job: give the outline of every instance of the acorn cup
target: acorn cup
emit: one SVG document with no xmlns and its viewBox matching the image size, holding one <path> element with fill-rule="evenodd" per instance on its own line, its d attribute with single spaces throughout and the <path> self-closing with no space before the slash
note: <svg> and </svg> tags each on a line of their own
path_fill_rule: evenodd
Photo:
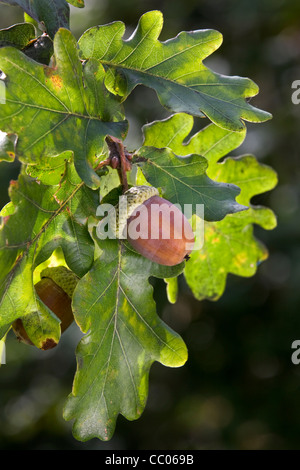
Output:
<svg viewBox="0 0 300 470">
<path fill-rule="evenodd" d="M 191 225 L 180 209 L 169 201 L 159 196 L 159 192 L 156 188 L 148 186 L 137 186 L 130 189 L 123 194 L 127 197 L 127 212 L 122 215 L 120 206 L 117 214 L 118 220 L 117 224 L 119 233 L 128 240 L 129 244 L 139 253 L 152 261 L 165 266 L 174 266 L 188 259 L 194 245 L 195 240 Z"/>
<path fill-rule="evenodd" d="M 70 326 L 74 319 L 71 305 L 73 292 L 79 279 L 74 273 L 63 266 L 56 267 L 49 267 L 43 270 L 41 274 L 41 280 L 34 286 L 37 294 L 42 302 L 61 320 L 60 327 L 62 333 Z M 19 318 L 12 323 L 12 328 L 16 336 L 19 341 L 29 345 L 34 345 L 30 339 L 24 327 L 22 320 Z M 45 350 L 55 347 L 57 343 L 50 341 L 44 344 L 42 349 Z"/>
</svg>

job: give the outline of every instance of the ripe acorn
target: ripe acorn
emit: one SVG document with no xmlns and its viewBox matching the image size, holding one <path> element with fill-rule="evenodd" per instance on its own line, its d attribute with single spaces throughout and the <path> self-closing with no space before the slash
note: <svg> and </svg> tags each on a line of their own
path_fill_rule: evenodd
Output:
<svg viewBox="0 0 300 470">
<path fill-rule="evenodd" d="M 187 219 L 180 209 L 169 201 L 159 196 L 159 192 L 156 188 L 148 186 L 137 186 L 130 189 L 123 194 L 127 197 L 127 212 L 125 216 L 121 217 L 119 207 L 119 233 L 123 233 L 132 247 L 139 253 L 152 261 L 165 266 L 173 266 L 179 264 L 183 261 L 188 258 L 192 250 L 195 240 L 191 226 Z"/>
<path fill-rule="evenodd" d="M 74 273 L 63 266 L 56 267 L 49 267 L 43 270 L 41 274 L 41 280 L 34 286 L 37 294 L 43 303 L 61 320 L 60 327 L 62 333 L 70 326 L 74 319 L 72 309 L 71 307 L 72 295 L 78 281 L 77 277 Z M 16 335 L 18 340 L 27 344 L 33 345 L 24 327 L 22 320 L 19 318 L 13 322 L 12 326 L 13 330 Z M 57 345 L 52 339 L 44 343 L 42 350 L 51 349 Z"/>
</svg>

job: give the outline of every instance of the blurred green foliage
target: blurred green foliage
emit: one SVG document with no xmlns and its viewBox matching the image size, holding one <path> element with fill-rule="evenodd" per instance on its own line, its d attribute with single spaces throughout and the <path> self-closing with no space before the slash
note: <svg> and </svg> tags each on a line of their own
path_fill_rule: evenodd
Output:
<svg viewBox="0 0 300 470">
<path fill-rule="evenodd" d="M 300 337 L 300 223 L 299 195 L 300 191 L 300 107 L 291 102 L 292 82 L 300 78 L 300 4 L 298 0 L 183 0 L 164 1 L 148 0 L 113 0 L 86 0 L 86 9 L 71 8 L 71 28 L 77 39 L 89 27 L 121 19 L 132 31 L 142 13 L 158 8 L 164 13 L 165 23 L 161 40 L 171 38 L 182 30 L 212 28 L 220 31 L 225 39 L 222 46 L 204 63 L 217 72 L 249 77 L 260 86 L 260 94 L 252 100 L 254 105 L 273 114 L 273 120 L 259 125 L 249 125 L 246 140 L 233 154 L 253 153 L 261 162 L 271 165 L 279 174 L 279 184 L 275 190 L 255 198 L 254 202 L 270 206 L 278 216 L 278 228 L 271 232 L 257 231 L 258 238 L 264 241 L 270 252 L 269 259 L 260 266 L 257 275 L 249 279 L 229 277 L 225 294 L 218 302 L 196 302 L 181 279 L 179 300 L 174 305 L 167 302 L 164 282 L 156 281 L 156 297 L 159 313 L 168 324 L 181 334 L 189 349 L 189 359 L 184 367 L 172 370 L 156 364 L 151 369 L 149 397 L 145 412 L 138 421 L 128 422 L 120 416 L 115 435 L 107 444 L 94 439 L 86 443 L 76 442 L 71 433 L 71 423 L 63 422 L 62 407 L 70 390 L 76 365 L 74 350 L 81 334 L 75 324 L 65 333 L 62 341 L 54 350 L 43 352 L 21 344 L 11 334 L 7 341 L 7 364 L 0 369 L 0 450 L 43 449 L 95 450 L 111 449 L 300 449 L 300 443 L 300 367 L 291 362 L 291 343 Z M 154 92 L 139 86 L 126 102 L 125 107 L 130 123 L 128 146 L 135 148 L 142 140 L 140 128 L 144 124 L 169 115 L 160 106 Z M 17 177 L 19 167 L 17 163 L 0 163 L 0 200 L 2 206 L 8 201 L 7 190 L 10 179 Z M 1 5 L 1 28 L 24 20 L 20 9 Z M 198 121 L 199 128 L 208 123 L 204 120 Z"/>
</svg>

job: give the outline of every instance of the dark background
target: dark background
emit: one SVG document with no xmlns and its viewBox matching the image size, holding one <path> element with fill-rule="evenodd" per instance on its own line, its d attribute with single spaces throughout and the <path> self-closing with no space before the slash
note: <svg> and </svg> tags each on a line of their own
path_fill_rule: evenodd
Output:
<svg viewBox="0 0 300 470">
<path fill-rule="evenodd" d="M 80 336 L 75 324 L 67 331 L 58 347 L 48 352 L 41 352 L 17 342 L 12 334 L 7 339 L 7 364 L 0 369 L 0 449 L 67 449 L 71 450 L 134 449 L 300 449 L 300 367 L 291 363 L 292 342 L 300 338 L 300 262 L 299 191 L 300 173 L 299 154 L 300 132 L 300 107 L 291 103 L 292 82 L 300 78 L 300 2 L 296 0 L 190 0 L 178 1 L 131 0 L 97 1 L 86 0 L 86 9 L 71 8 L 71 29 L 77 38 L 89 27 L 121 19 L 132 32 L 141 14 L 158 8 L 164 13 L 165 23 L 160 40 L 171 38 L 183 30 L 212 28 L 220 31 L 224 36 L 223 46 L 204 62 L 217 72 L 249 77 L 260 86 L 260 94 L 252 100 L 253 104 L 272 113 L 273 119 L 263 124 L 247 124 L 248 131 L 245 143 L 234 154 L 253 153 L 260 161 L 272 166 L 278 173 L 279 183 L 276 189 L 252 200 L 272 208 L 278 216 L 278 228 L 270 232 L 256 229 L 257 237 L 267 245 L 270 253 L 269 259 L 260 266 L 256 275 L 248 279 L 229 276 L 225 293 L 218 302 L 196 302 L 182 280 L 180 287 L 180 296 L 175 306 L 167 303 L 163 283 L 157 283 L 156 299 L 159 313 L 167 323 L 180 333 L 188 346 L 189 358 L 184 367 L 174 370 L 155 363 L 151 369 L 149 396 L 146 408 L 140 420 L 129 422 L 119 416 L 114 437 L 107 443 L 94 439 L 83 444 L 72 437 L 71 424 L 62 419 L 62 407 L 70 390 L 76 365 L 74 351 Z M 168 116 L 159 104 L 154 92 L 138 86 L 125 104 L 131 127 L 128 140 L 133 147 L 141 140 L 140 127 L 147 122 Z M 10 178 L 17 178 L 18 164 L 0 163 L 0 198 L 1 208 L 8 200 L 7 189 Z M 22 12 L 19 8 L 0 5 L 0 28 L 23 21 Z"/>
</svg>

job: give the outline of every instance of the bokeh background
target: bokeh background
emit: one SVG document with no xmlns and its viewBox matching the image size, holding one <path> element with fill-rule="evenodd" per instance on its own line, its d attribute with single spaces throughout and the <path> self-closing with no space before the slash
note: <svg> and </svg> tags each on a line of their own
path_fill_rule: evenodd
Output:
<svg viewBox="0 0 300 470">
<path fill-rule="evenodd" d="M 278 216 L 278 227 L 270 233 L 256 228 L 257 237 L 269 247 L 269 259 L 260 266 L 256 275 L 248 279 L 229 276 L 225 293 L 218 302 L 195 302 L 183 280 L 180 285 L 180 296 L 175 306 L 167 303 L 164 282 L 156 282 L 156 298 L 159 313 L 168 324 L 181 334 L 189 349 L 189 360 L 183 368 L 170 369 L 155 363 L 151 369 L 148 405 L 139 420 L 130 422 L 119 416 L 114 437 L 107 443 L 94 439 L 85 443 L 78 442 L 72 437 L 71 424 L 62 419 L 62 407 L 70 390 L 76 366 L 74 351 L 80 335 L 75 324 L 64 334 L 63 341 L 52 351 L 42 352 L 18 343 L 12 334 L 7 339 L 7 365 L 0 368 L 0 450 L 65 449 L 69 450 L 208 449 L 300 449 L 300 367 L 291 362 L 292 342 L 300 338 L 300 208 L 299 204 L 300 182 L 300 107 L 291 103 L 292 82 L 300 78 L 300 2 L 296 0 L 174 0 L 170 1 L 142 0 L 86 0 L 86 9 L 71 8 L 71 29 L 77 38 L 89 27 L 117 20 L 125 22 L 130 32 L 134 29 L 141 14 L 159 8 L 164 14 L 165 22 L 161 40 L 171 38 L 183 30 L 212 28 L 220 31 L 224 36 L 223 46 L 204 62 L 217 72 L 249 77 L 260 86 L 260 94 L 252 100 L 253 104 L 272 113 L 274 118 L 265 124 L 247 125 L 248 131 L 245 142 L 234 154 L 252 153 L 262 162 L 270 165 L 278 172 L 279 184 L 275 190 L 255 198 L 253 202 L 270 206 Z M 154 92 L 139 86 L 125 104 L 130 123 L 129 142 L 134 148 L 141 140 L 140 128 L 144 124 L 169 115 L 160 106 Z M 12 164 L 0 163 L 0 207 L 8 201 L 7 189 L 10 179 L 18 177 L 18 162 Z M 20 8 L 0 5 L 0 28 L 24 21 Z"/>
</svg>

